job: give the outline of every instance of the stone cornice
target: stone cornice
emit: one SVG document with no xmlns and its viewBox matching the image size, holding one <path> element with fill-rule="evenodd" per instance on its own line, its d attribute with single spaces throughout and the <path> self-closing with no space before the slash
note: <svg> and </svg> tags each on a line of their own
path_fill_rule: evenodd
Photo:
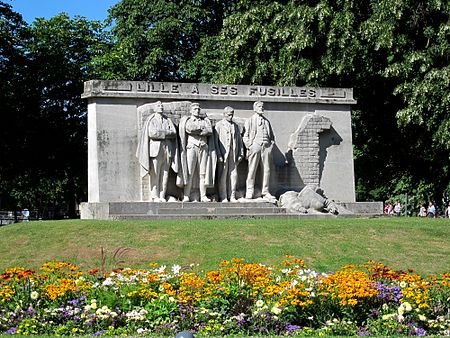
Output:
<svg viewBox="0 0 450 338">
<path fill-rule="evenodd" d="M 353 88 L 330 88 L 288 87 L 245 85 L 206 84 L 192 83 L 164 82 L 126 81 L 91 80 L 84 83 L 84 92 L 81 97 L 86 99 L 91 98 L 110 97 L 119 98 L 170 99 L 200 101 L 201 100 L 217 100 L 250 101 L 260 100 L 266 102 L 314 103 L 341 104 L 356 104 L 356 100 L 353 99 Z"/>
</svg>

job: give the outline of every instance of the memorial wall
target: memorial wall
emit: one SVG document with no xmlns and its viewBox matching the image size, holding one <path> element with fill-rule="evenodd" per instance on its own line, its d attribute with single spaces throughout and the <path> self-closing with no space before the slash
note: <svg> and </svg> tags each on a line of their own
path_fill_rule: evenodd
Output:
<svg viewBox="0 0 450 338">
<path fill-rule="evenodd" d="M 184 144 L 181 134 L 190 136 L 190 131 L 184 131 L 186 121 L 197 113 L 207 128 L 210 123 L 211 131 L 193 141 L 203 143 L 215 140 L 216 149 L 219 138 L 221 121 L 226 119 L 226 108 L 234 113 L 229 115 L 236 127 L 233 131 L 234 142 L 244 141 L 242 159 L 236 153 L 235 199 L 257 199 L 265 195 L 277 198 L 286 191 L 300 191 L 304 186 L 320 187 L 328 199 L 338 202 L 355 202 L 355 194 L 351 121 L 351 106 L 357 102 L 353 99 L 353 90 L 348 88 L 312 88 L 182 83 L 91 80 L 85 83 L 83 96 L 88 102 L 88 203 L 156 201 L 152 195 L 151 172 L 137 155 L 139 144 L 147 135 L 151 117 L 158 113 L 165 117 L 164 124 L 173 123 L 176 132 L 168 131 L 173 152 L 170 156 L 168 170 L 165 162 L 155 162 L 159 171 L 167 168 L 167 177 L 162 174 L 156 180 L 167 181 L 167 188 L 156 193 L 162 196 L 161 200 L 180 201 L 201 200 L 203 194 L 210 201 L 224 200 L 224 193 L 220 192 L 223 159 L 218 152 L 210 155 L 214 157 L 213 166 L 209 170 L 214 179 L 203 186 L 206 191 L 202 193 L 202 179 L 207 182 L 199 173 L 205 169 L 198 169 L 192 181 L 188 199 L 185 198 L 187 182 L 179 185 L 182 168 L 182 154 L 188 145 Z M 259 113 L 255 111 L 255 102 L 262 102 L 264 120 L 267 126 L 261 131 L 262 139 L 270 141 L 270 158 L 262 156 L 255 169 L 250 149 L 244 144 L 246 128 L 251 128 L 251 118 Z M 269 175 L 265 175 L 268 165 L 263 166 L 263 161 L 269 161 Z M 254 181 L 249 176 L 249 170 L 255 170 Z M 228 199 L 230 199 L 230 179 L 228 182 Z M 249 195 L 249 182 L 254 185 Z M 198 113 L 193 112 L 193 107 L 198 107 Z M 272 141 L 267 130 L 273 133 Z M 192 154 L 186 158 L 192 162 Z M 161 155 L 169 150 L 161 150 Z M 203 156 L 201 152 L 194 156 Z"/>
</svg>

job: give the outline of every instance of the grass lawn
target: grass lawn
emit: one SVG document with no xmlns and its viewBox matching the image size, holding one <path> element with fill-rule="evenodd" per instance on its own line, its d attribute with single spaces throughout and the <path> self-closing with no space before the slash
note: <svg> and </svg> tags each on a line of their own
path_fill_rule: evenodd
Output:
<svg viewBox="0 0 450 338">
<path fill-rule="evenodd" d="M 33 269 L 50 260 L 63 260 L 78 264 L 87 269 L 101 266 L 102 247 L 106 253 L 107 268 L 114 265 L 113 254 L 117 248 L 130 248 L 117 258 L 123 261 L 122 266 L 145 267 L 151 262 L 186 265 L 192 263 L 199 264 L 201 269 L 214 269 L 222 259 L 243 258 L 247 261 L 269 264 L 279 262 L 288 254 L 305 260 L 308 266 L 323 272 L 331 271 L 350 263 L 363 263 L 370 259 L 404 270 L 411 268 L 423 275 L 436 274 L 450 271 L 450 219 L 445 219 L 398 218 L 346 218 L 328 219 L 214 220 L 120 221 L 66 220 L 60 221 L 40 221 L 16 224 L 0 227 L 0 270 L 14 265 Z"/>
</svg>

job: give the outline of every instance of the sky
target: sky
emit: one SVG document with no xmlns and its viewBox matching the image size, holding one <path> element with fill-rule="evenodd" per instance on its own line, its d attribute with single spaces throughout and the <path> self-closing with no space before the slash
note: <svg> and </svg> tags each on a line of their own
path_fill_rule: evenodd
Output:
<svg viewBox="0 0 450 338">
<path fill-rule="evenodd" d="M 12 6 L 14 11 L 20 13 L 25 21 L 29 23 L 32 23 L 36 17 L 42 17 L 48 19 L 62 12 L 65 12 L 72 18 L 77 15 L 83 16 L 92 20 L 103 20 L 107 18 L 109 8 L 121 0 L 1 0 L 4 2 Z"/>
</svg>

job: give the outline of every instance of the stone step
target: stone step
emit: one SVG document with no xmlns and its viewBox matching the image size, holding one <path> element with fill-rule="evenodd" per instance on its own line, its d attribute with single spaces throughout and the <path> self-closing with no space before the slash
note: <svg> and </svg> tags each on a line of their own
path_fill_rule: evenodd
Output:
<svg viewBox="0 0 450 338">
<path fill-rule="evenodd" d="M 158 220 L 168 219 L 166 220 L 175 219 L 239 219 L 255 219 L 278 218 L 282 217 L 285 218 L 297 218 L 298 216 L 296 215 L 280 213 L 263 213 L 259 214 L 180 214 L 176 215 L 172 214 L 146 215 L 135 215 L 137 214 L 129 215 L 125 214 L 119 215 L 111 215 L 110 219 L 119 220 L 125 219 L 130 220 Z"/>
<path fill-rule="evenodd" d="M 272 212 L 279 208 L 273 204 L 268 202 L 246 202 L 230 203 L 208 202 L 167 202 L 163 203 L 143 202 L 134 202 L 130 203 L 122 202 L 111 202 L 109 205 L 109 212 L 111 215 L 120 214 L 150 214 L 169 213 L 174 211 L 178 214 L 181 210 L 186 213 L 190 210 L 195 210 L 194 213 L 198 213 L 197 210 L 201 210 L 205 213 L 212 212 L 211 210 L 223 210 L 227 212 L 226 210 L 238 210 L 244 212 L 247 210 L 253 212 L 267 212 L 268 208 Z"/>
<path fill-rule="evenodd" d="M 335 215 L 327 214 L 304 214 L 300 215 L 296 214 L 276 213 L 247 214 L 189 214 L 180 214 L 176 215 L 172 214 L 147 215 L 139 214 L 129 214 L 111 215 L 109 219 L 118 220 L 160 220 L 183 219 L 254 219 L 267 219 L 276 218 L 293 219 L 316 218 L 335 218 Z"/>
<path fill-rule="evenodd" d="M 284 208 L 272 207 L 260 207 L 256 208 L 238 207 L 226 207 L 211 206 L 207 207 L 187 208 L 160 208 L 157 212 L 157 214 L 172 214 L 176 215 L 187 214 L 203 214 L 207 215 L 214 214 L 239 214 L 237 215 L 252 214 L 285 213 L 287 212 Z"/>
</svg>

